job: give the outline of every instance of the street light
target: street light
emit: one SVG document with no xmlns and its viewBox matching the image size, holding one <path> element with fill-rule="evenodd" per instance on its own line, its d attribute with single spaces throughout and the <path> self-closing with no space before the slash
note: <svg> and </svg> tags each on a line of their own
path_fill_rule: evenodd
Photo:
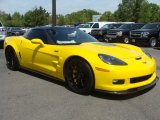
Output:
<svg viewBox="0 0 160 120">
<path fill-rule="evenodd" d="M 52 26 L 56 26 L 56 0 L 52 0 Z"/>
</svg>

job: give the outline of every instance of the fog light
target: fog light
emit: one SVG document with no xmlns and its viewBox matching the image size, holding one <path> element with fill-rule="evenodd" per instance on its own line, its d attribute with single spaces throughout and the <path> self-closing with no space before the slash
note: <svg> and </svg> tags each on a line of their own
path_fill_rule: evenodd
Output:
<svg viewBox="0 0 160 120">
<path fill-rule="evenodd" d="M 124 79 L 116 79 L 112 81 L 112 84 L 124 84 Z"/>
</svg>

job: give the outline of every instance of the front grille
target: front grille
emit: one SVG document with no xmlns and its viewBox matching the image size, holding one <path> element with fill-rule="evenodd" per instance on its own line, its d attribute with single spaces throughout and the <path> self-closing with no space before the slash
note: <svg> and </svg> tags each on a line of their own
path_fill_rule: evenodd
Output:
<svg viewBox="0 0 160 120">
<path fill-rule="evenodd" d="M 117 32 L 113 30 L 109 30 L 111 31 L 108 31 L 108 35 L 116 35 L 117 33 Z"/>
<path fill-rule="evenodd" d="M 148 75 L 139 77 L 133 78 L 130 79 L 130 83 L 136 83 L 145 81 L 149 79 L 152 75 L 152 74 Z"/>
<path fill-rule="evenodd" d="M 97 35 L 98 33 L 98 31 L 91 31 L 92 36 L 93 35 Z"/>
<path fill-rule="evenodd" d="M 116 32 L 111 32 L 109 33 L 107 34 L 109 35 L 116 35 Z"/>
<path fill-rule="evenodd" d="M 141 37 L 141 33 L 139 32 L 132 32 L 131 35 L 132 38 L 140 38 Z"/>
</svg>

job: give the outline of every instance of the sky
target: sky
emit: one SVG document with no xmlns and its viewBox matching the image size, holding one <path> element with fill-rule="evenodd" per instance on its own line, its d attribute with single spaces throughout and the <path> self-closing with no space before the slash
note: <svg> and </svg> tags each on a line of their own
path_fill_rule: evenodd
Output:
<svg viewBox="0 0 160 120">
<path fill-rule="evenodd" d="M 114 12 L 118 8 L 118 4 L 119 4 L 123 1 L 121 0 L 56 0 L 57 2 L 57 14 L 62 14 L 64 15 L 69 14 L 73 12 L 76 12 L 80 10 L 86 9 L 90 9 L 95 10 L 101 13 L 105 13 L 103 12 L 108 11 Z M 0 10 L 2 11 L 6 11 L 4 12 L 12 14 L 15 12 L 20 12 L 21 14 L 25 14 L 28 10 L 32 10 L 36 7 L 42 6 L 43 8 L 47 10 L 47 12 L 51 13 L 52 11 L 52 0 L 0 0 Z M 155 3 L 159 5 L 160 5 L 160 0 L 147 0 L 150 2 Z"/>
</svg>

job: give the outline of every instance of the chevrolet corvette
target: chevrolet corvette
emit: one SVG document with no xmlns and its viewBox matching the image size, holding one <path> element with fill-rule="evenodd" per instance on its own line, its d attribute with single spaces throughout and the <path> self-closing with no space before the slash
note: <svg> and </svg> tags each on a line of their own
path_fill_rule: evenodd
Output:
<svg viewBox="0 0 160 120">
<path fill-rule="evenodd" d="M 99 90 L 115 94 L 128 94 L 140 91 L 148 88 L 155 85 L 159 78 L 156 75 L 156 62 L 154 58 L 148 53 L 140 48 L 132 45 L 126 44 L 107 43 L 99 42 L 91 36 L 76 28 L 60 27 L 35 27 L 27 32 L 22 36 L 17 36 L 7 37 L 4 42 L 4 49 L 6 60 L 6 64 L 9 69 L 14 70 L 25 69 L 52 77 L 60 80 L 66 82 L 69 88 L 74 92 L 80 94 L 90 94 L 94 90 Z"/>
</svg>

